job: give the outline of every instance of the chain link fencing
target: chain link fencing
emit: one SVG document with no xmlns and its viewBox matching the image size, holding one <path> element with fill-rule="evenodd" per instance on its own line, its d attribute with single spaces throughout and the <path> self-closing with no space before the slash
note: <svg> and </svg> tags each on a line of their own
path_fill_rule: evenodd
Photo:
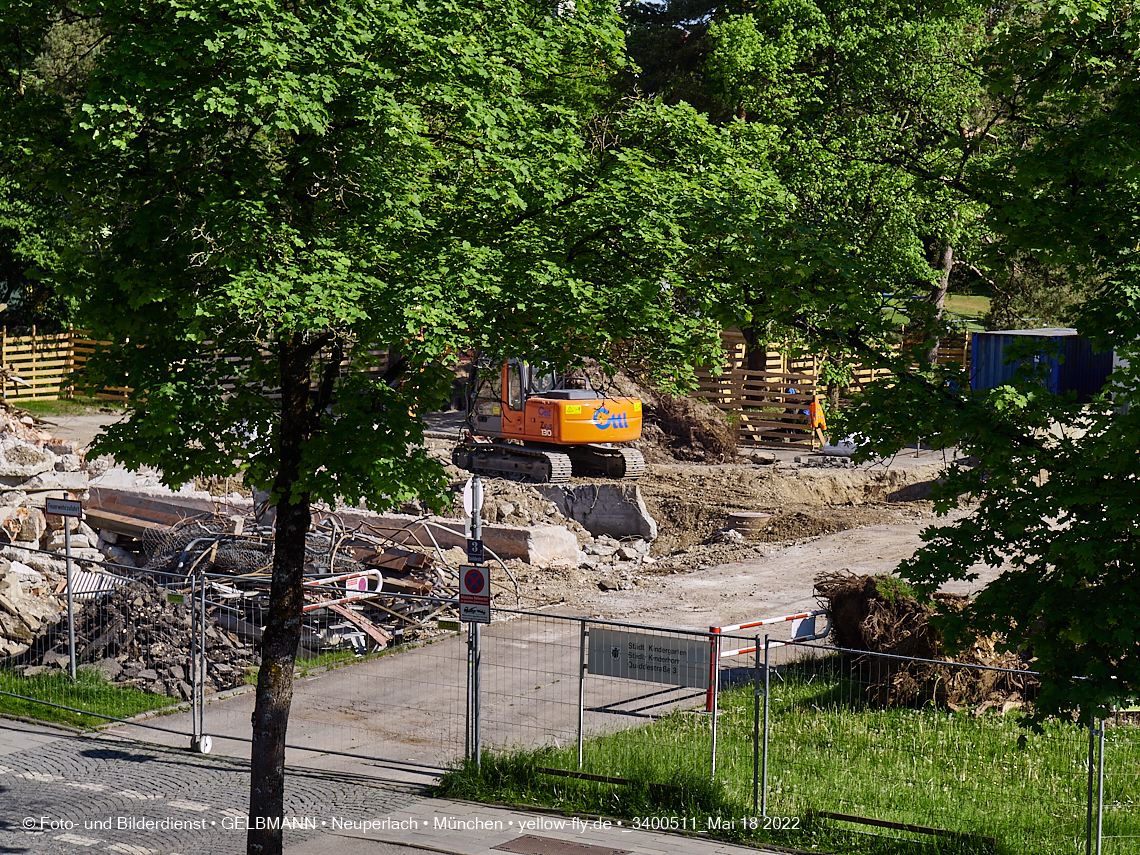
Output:
<svg viewBox="0 0 1140 855">
<path fill-rule="evenodd" d="M 1037 734 L 1018 727 L 1017 706 L 1033 693 L 1033 672 L 911 659 L 789 640 L 790 629 L 765 635 L 724 634 L 498 609 L 495 622 L 480 631 L 478 728 L 473 720 L 471 636 L 455 623 L 454 600 L 376 591 L 365 572 L 327 576 L 309 587 L 287 740 L 292 758 L 347 755 L 382 767 L 391 759 L 437 769 L 457 764 L 479 746 L 494 752 L 525 751 L 552 773 L 615 784 L 638 780 L 664 785 L 695 779 L 720 781 L 728 800 L 757 817 L 794 818 L 803 832 L 852 852 L 888 847 L 961 852 L 1140 853 L 1140 732 L 1137 713 L 1119 713 L 1102 728 L 1055 720 Z M 133 583 L 80 596 L 76 617 L 77 681 L 68 676 L 66 623 L 39 634 L 27 652 L 0 662 L 0 703 L 5 712 L 41 717 L 44 708 L 91 714 L 81 725 L 179 706 L 182 711 L 141 722 L 184 740 L 209 735 L 220 753 L 248 752 L 258 642 L 266 616 L 266 581 L 221 576 L 178 577 L 167 568 L 133 571 Z M 197 721 L 188 709 L 198 687 L 206 697 Z M 382 639 L 373 635 L 382 614 L 390 620 Z M 396 631 L 401 624 L 422 629 L 418 639 Z M 961 692 L 980 701 L 952 708 Z M 196 630 L 192 606 L 207 617 Z M 203 667 L 194 668 L 195 651 L 204 650 Z"/>
</svg>

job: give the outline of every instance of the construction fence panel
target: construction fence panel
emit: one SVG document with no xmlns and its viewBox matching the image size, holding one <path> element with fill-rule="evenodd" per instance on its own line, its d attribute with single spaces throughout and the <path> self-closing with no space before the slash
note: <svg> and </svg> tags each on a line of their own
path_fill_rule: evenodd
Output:
<svg viewBox="0 0 1140 855">
<path fill-rule="evenodd" d="M 24 609 L 21 620 L 0 611 L 0 621 L 24 620 L 27 648 L 0 658 L 0 712 L 94 727 L 111 719 L 128 719 L 143 713 L 174 707 L 190 700 L 192 679 L 189 654 L 191 621 L 189 585 L 162 587 L 166 580 L 139 569 L 74 561 L 72 579 L 76 676 L 72 680 L 68 612 L 36 615 Z M 21 581 L 25 591 L 54 594 L 59 603 L 67 603 L 66 576 L 57 583 L 27 568 Z M 247 659 L 253 656 L 252 646 L 245 649 Z"/>
<path fill-rule="evenodd" d="M 456 763 L 464 757 L 466 732 L 467 634 L 444 629 L 436 636 L 390 634 L 363 620 L 355 605 L 365 602 L 404 617 L 409 628 L 436 615 L 454 615 L 450 599 L 384 593 L 383 599 L 333 584 L 307 585 L 300 646 L 296 663 L 286 746 L 297 751 L 350 755 L 361 760 L 410 762 L 435 767 Z M 241 590 L 227 588 L 225 577 L 218 577 L 208 590 L 207 609 L 217 627 L 234 636 L 258 643 L 268 620 L 268 591 L 244 583 Z M 249 737 L 255 692 L 214 701 L 207 693 L 203 730 L 226 753 L 235 753 Z M 257 680 L 252 668 L 245 678 L 251 689 Z"/>
<path fill-rule="evenodd" d="M 1004 685 L 1027 684 L 1032 674 L 941 663 L 933 670 L 921 661 L 808 644 L 770 648 L 766 775 L 762 783 L 768 815 L 799 817 L 806 827 L 824 828 L 833 842 L 837 835 L 855 850 L 869 839 L 894 838 L 920 847 L 955 843 L 953 851 L 1083 853 L 1087 843 L 1089 744 L 1088 728 L 1071 722 L 1050 722 L 1040 734 L 1018 726 L 1016 692 L 1001 700 Z M 956 692 L 990 701 L 951 710 Z"/>
<path fill-rule="evenodd" d="M 595 620 L 496 610 L 497 615 L 510 615 L 511 619 L 485 628 L 481 680 L 482 692 L 481 725 L 485 750 L 541 749 L 541 765 L 577 776 L 598 777 L 619 783 L 634 779 L 663 784 L 688 777 L 708 781 L 711 770 L 711 718 L 705 709 L 709 677 L 710 639 L 706 633 Z"/>
<path fill-rule="evenodd" d="M 1098 799 L 1101 830 L 1101 851 L 1106 855 L 1135 855 L 1140 852 L 1140 708 L 1133 707 L 1131 712 L 1119 712 L 1105 721 L 1103 748 L 1103 791 Z"/>
</svg>

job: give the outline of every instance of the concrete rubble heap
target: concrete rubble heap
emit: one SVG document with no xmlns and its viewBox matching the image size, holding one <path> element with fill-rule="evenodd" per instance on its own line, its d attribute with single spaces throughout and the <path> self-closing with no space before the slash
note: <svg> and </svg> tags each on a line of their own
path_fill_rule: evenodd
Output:
<svg viewBox="0 0 1140 855">
<path fill-rule="evenodd" d="M 83 606 L 76 616 L 76 657 L 88 667 L 97 668 L 110 682 L 133 685 L 146 692 L 189 700 L 191 690 L 189 673 L 191 617 L 188 604 L 170 602 L 164 590 L 150 580 L 137 580 Z M 249 670 L 258 666 L 255 650 L 234 634 L 217 627 L 211 619 L 205 627 L 206 674 L 205 689 L 207 694 L 244 684 Z M 14 664 L 28 677 L 56 667 L 67 667 L 69 660 L 66 620 L 62 620 L 40 633 Z"/>
<path fill-rule="evenodd" d="M 62 553 L 64 548 L 63 518 L 45 516 L 44 509 L 47 497 L 66 498 L 83 497 L 89 484 L 82 457 L 76 454 L 73 443 L 57 440 L 35 426 L 29 416 L 21 418 L 8 412 L 0 412 L 0 656 L 22 652 L 42 628 L 57 621 L 62 607 L 60 598 L 56 596 L 67 569 L 62 558 L 40 552 Z M 106 561 L 105 553 L 99 549 L 99 534 L 75 520 L 70 520 L 72 557 L 94 561 Z"/>
</svg>

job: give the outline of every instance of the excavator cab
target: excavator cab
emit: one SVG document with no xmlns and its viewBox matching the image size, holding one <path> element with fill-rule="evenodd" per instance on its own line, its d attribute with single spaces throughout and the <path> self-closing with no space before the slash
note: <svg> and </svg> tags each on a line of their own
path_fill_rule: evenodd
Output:
<svg viewBox="0 0 1140 855">
<path fill-rule="evenodd" d="M 572 474 L 634 479 L 644 472 L 644 460 L 638 450 L 618 445 L 641 438 L 642 404 L 637 398 L 608 397 L 591 388 L 586 379 L 560 373 L 547 364 L 511 359 L 493 365 L 476 363 L 467 427 L 452 457 L 457 467 L 487 475 L 525 478 L 545 482 L 567 481 Z"/>
</svg>

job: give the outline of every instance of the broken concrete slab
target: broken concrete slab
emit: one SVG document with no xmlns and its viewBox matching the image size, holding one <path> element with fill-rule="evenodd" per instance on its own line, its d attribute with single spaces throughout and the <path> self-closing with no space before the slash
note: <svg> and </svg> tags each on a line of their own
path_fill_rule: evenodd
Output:
<svg viewBox="0 0 1140 855">
<path fill-rule="evenodd" d="M 636 536 L 651 540 L 657 537 L 657 523 L 648 512 L 639 488 L 635 483 L 618 482 L 610 484 L 537 484 L 534 488 L 555 504 L 561 514 L 582 524 L 591 534 L 624 537 Z"/>
<path fill-rule="evenodd" d="M 0 445 L 0 479 L 8 478 L 20 480 L 30 478 L 53 469 L 55 464 L 55 455 L 41 450 L 23 441 L 14 439 L 5 439 Z"/>
<path fill-rule="evenodd" d="M 551 525 L 529 526 L 485 525 L 482 529 L 483 540 L 486 547 L 501 559 L 518 558 L 532 565 L 546 565 L 558 560 L 577 563 L 578 543 L 576 536 L 564 527 Z M 337 511 L 337 517 L 349 528 L 362 524 L 380 535 L 400 544 L 422 546 L 432 544 L 433 537 L 441 549 L 466 548 L 466 537 L 463 522 L 438 517 L 425 520 L 421 517 L 400 514 L 376 515 L 363 511 Z"/>
</svg>

